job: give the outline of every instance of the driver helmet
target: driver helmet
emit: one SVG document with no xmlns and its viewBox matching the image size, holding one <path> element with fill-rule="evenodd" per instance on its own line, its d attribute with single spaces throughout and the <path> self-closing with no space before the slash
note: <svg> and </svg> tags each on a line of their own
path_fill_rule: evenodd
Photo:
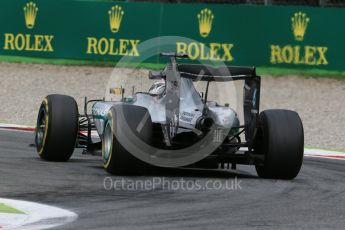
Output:
<svg viewBox="0 0 345 230">
<path fill-rule="evenodd" d="M 153 83 L 154 84 L 150 87 L 149 92 L 149 94 L 154 95 L 162 95 L 160 94 L 164 93 L 165 89 L 165 81 L 163 80 L 164 81 L 160 81 Z"/>
</svg>

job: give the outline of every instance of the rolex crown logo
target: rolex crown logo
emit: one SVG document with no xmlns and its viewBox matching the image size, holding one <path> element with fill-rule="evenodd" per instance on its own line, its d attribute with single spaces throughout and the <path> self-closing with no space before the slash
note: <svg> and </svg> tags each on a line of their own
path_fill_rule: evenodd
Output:
<svg viewBox="0 0 345 230">
<path fill-rule="evenodd" d="M 299 12 L 297 13 L 295 13 L 291 19 L 292 23 L 292 28 L 293 34 L 296 40 L 299 41 L 303 41 L 304 37 L 308 24 L 310 20 L 305 13 Z"/>
<path fill-rule="evenodd" d="M 36 7 L 36 4 L 32 2 L 30 2 L 26 4 L 23 9 L 24 11 L 25 22 L 26 26 L 28 29 L 32 29 L 35 25 L 35 22 L 38 10 L 38 7 Z"/>
<path fill-rule="evenodd" d="M 211 10 L 206 8 L 202 10 L 201 10 L 199 14 L 197 16 L 199 24 L 199 29 L 200 35 L 203 37 L 207 37 L 210 33 L 212 28 L 213 18 L 214 20 L 214 15 L 213 15 Z"/>
<path fill-rule="evenodd" d="M 113 6 L 108 12 L 109 16 L 110 28 L 113 33 L 117 33 L 119 31 L 123 15 L 124 15 L 124 12 L 120 6 L 116 5 L 117 6 Z"/>
</svg>

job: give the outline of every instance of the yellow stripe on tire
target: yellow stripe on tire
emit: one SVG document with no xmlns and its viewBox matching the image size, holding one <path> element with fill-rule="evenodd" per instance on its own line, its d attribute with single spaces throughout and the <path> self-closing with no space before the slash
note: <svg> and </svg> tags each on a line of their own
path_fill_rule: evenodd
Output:
<svg viewBox="0 0 345 230">
<path fill-rule="evenodd" d="M 108 122 L 111 121 L 112 127 L 111 125 L 112 133 L 112 141 L 109 152 L 109 156 L 107 162 L 103 163 L 104 168 L 106 169 L 108 168 L 111 161 L 112 154 L 113 142 L 114 141 L 113 136 L 115 128 L 114 125 L 112 117 L 113 117 L 111 111 L 109 111 L 108 116 Z M 102 142 L 102 158 L 105 159 L 105 147 L 104 140 Z M 104 135 L 103 138 L 104 139 Z"/>
<path fill-rule="evenodd" d="M 48 100 L 49 99 L 45 98 L 42 103 L 44 105 L 45 109 L 45 121 L 46 125 L 45 126 L 45 130 L 42 143 L 41 148 L 38 152 L 38 153 L 40 156 L 43 152 L 45 144 L 48 131 L 49 119 L 49 112 L 48 108 L 49 108 L 48 104 Z"/>
</svg>

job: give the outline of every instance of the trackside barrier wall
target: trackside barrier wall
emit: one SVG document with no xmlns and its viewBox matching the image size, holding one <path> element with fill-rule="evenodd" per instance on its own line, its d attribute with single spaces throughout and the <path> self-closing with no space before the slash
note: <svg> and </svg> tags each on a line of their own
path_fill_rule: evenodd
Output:
<svg viewBox="0 0 345 230">
<path fill-rule="evenodd" d="M 112 1 L 42 0 L 25 1 L 21 0 L 2 0 L 0 4 L 0 55 L 7 56 L 16 56 L 83 60 L 116 61 L 125 56 L 131 57 L 132 62 L 138 61 L 143 52 L 138 48 L 139 44 L 149 39 L 164 36 L 179 36 L 186 37 L 195 41 L 176 37 L 169 51 L 185 52 L 189 54 L 191 61 L 223 61 L 227 64 L 234 65 L 243 65 L 300 68 L 311 68 L 335 70 L 344 70 L 345 58 L 345 30 L 343 24 L 345 20 L 345 9 L 337 8 L 319 8 L 292 6 L 260 6 L 216 4 L 179 4 L 116 2 Z M 156 56 L 145 61 L 152 63 L 164 63 Z M 166 49 L 158 46 L 156 50 Z"/>
</svg>

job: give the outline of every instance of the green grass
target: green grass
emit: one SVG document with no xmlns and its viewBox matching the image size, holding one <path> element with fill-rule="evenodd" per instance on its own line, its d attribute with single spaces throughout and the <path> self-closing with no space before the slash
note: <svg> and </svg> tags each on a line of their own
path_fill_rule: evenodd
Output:
<svg viewBox="0 0 345 230">
<path fill-rule="evenodd" d="M 67 65 L 86 65 L 107 66 L 113 66 L 116 64 L 112 62 L 99 61 L 79 60 L 60 59 L 46 58 L 25 57 L 15 56 L 5 56 L 1 55 L 0 57 L 0 61 L 3 62 L 8 62 L 25 63 L 46 64 Z"/>
<path fill-rule="evenodd" d="M 26 57 L 14 56 L 6 56 L 0 55 L 0 62 L 7 62 L 28 63 L 47 64 L 64 65 L 81 66 L 86 65 L 91 66 L 114 67 L 117 63 L 113 61 L 108 61 L 80 60 L 65 59 L 43 58 Z M 296 75 L 306 77 L 324 77 L 340 79 L 345 79 L 345 71 L 336 71 L 317 69 L 299 69 L 276 67 L 257 67 L 257 73 L 260 75 L 287 76 L 285 75 Z M 158 69 L 162 69 L 166 64 L 146 63 L 121 63 L 120 67 L 134 67 L 139 68 Z"/>
<path fill-rule="evenodd" d="M 17 214 L 25 214 L 25 213 L 19 210 L 7 205 L 0 203 L 0 213 L 4 213 Z"/>
<path fill-rule="evenodd" d="M 258 67 L 256 72 L 260 75 L 264 75 L 269 74 L 269 75 L 278 76 L 295 75 L 307 77 L 328 77 L 340 79 L 345 79 L 345 71 L 334 71 L 330 70 L 314 69 L 298 69 L 275 67 Z"/>
<path fill-rule="evenodd" d="M 13 56 L 8 56 L 0 55 L 0 62 L 6 62 L 25 63 L 46 64 L 62 65 L 79 66 L 85 66 L 83 65 L 92 66 L 113 67 L 117 64 L 116 63 L 115 61 L 109 61 L 81 60 L 64 59 L 46 58 L 27 57 Z M 120 67 L 136 67 L 152 69 L 160 69 L 164 67 L 164 64 L 146 63 L 121 63 Z"/>
</svg>

